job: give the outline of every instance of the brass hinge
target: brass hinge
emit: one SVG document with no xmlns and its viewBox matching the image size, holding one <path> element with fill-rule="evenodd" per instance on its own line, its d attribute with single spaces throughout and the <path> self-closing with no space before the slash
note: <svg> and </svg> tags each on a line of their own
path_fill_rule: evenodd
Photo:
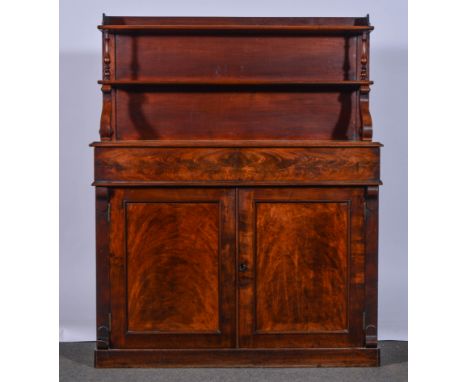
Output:
<svg viewBox="0 0 468 382">
<path fill-rule="evenodd" d="M 107 222 L 110 222 L 111 209 L 111 205 L 109 202 L 107 205 Z"/>
<path fill-rule="evenodd" d="M 109 312 L 108 317 L 108 326 L 102 325 L 104 326 L 99 326 L 97 329 L 97 341 L 96 341 L 98 350 L 99 349 L 109 349 L 110 343 L 110 332 L 111 316 Z"/>
<path fill-rule="evenodd" d="M 363 312 L 363 321 L 364 341 L 365 347 L 370 348 L 377 348 L 378 344 L 377 337 L 377 329 L 376 325 L 366 323 L 366 312 Z"/>
</svg>

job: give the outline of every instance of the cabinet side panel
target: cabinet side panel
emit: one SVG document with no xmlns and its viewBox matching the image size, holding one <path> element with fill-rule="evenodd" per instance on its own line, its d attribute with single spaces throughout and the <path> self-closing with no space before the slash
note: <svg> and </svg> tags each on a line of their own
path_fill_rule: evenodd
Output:
<svg viewBox="0 0 468 382">
<path fill-rule="evenodd" d="M 378 331 L 378 211 L 379 207 L 378 196 L 379 191 L 378 187 L 367 187 L 366 198 L 366 282 L 366 308 L 365 331 L 365 343 L 367 347 L 377 347 Z"/>
<path fill-rule="evenodd" d="M 108 213 L 109 193 L 111 191 L 104 187 L 96 187 L 95 193 L 96 197 L 96 303 L 97 349 L 107 349 L 110 345 L 109 324 L 110 302 L 109 257 L 109 228 Z"/>
</svg>

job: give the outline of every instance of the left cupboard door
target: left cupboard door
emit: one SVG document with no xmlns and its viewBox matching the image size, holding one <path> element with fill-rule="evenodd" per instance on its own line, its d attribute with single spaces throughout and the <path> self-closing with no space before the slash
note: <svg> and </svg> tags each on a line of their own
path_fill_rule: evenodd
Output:
<svg viewBox="0 0 468 382">
<path fill-rule="evenodd" d="M 173 348 L 221 348 L 234 347 L 236 339 L 235 272 L 236 237 L 235 222 L 235 189 L 151 188 L 115 188 L 110 199 L 110 241 L 109 249 L 110 271 L 111 315 L 110 348 L 144 349 Z"/>
</svg>

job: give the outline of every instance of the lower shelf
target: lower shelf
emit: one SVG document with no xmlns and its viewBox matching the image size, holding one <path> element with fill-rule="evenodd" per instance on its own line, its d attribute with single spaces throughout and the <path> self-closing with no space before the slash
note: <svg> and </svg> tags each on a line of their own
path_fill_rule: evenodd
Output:
<svg viewBox="0 0 468 382">
<path fill-rule="evenodd" d="M 144 368 L 149 367 L 225 367 L 305 367 L 380 366 L 380 348 L 353 348 L 319 349 L 313 349 L 172 349 L 152 350 L 144 349 L 126 350 L 116 349 L 95 351 L 95 367 L 101 368 L 138 367 Z"/>
</svg>

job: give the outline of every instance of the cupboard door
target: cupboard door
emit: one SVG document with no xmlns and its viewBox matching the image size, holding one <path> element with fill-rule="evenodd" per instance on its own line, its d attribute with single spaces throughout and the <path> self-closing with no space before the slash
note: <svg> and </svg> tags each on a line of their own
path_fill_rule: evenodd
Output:
<svg viewBox="0 0 468 382">
<path fill-rule="evenodd" d="M 269 189 L 259 188 L 239 190 L 239 249 L 238 270 L 239 316 L 239 343 L 241 347 L 337 347 L 362 346 L 363 340 L 362 332 L 364 305 L 364 190 L 360 188 L 285 188 Z"/>
<path fill-rule="evenodd" d="M 119 188 L 114 190 L 111 200 L 110 247 L 111 319 L 111 348 L 199 348 L 230 347 L 235 345 L 235 318 L 235 190 L 221 189 L 169 189 Z"/>
</svg>

